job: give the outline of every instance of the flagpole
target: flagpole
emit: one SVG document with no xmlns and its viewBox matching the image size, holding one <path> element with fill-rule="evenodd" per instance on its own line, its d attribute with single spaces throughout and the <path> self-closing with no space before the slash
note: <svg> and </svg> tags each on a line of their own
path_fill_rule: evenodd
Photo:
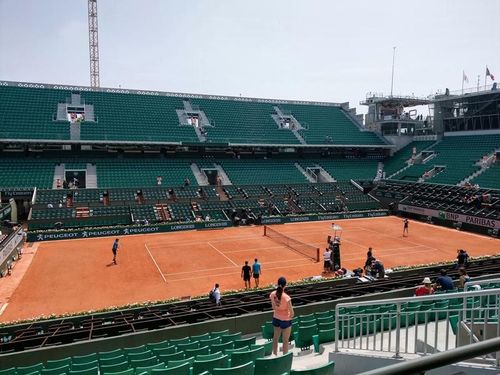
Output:
<svg viewBox="0 0 500 375">
<path fill-rule="evenodd" d="M 485 91 L 486 89 L 487 75 L 488 67 L 486 66 L 485 76 L 484 85 Z"/>
<path fill-rule="evenodd" d="M 478 75 L 477 86 L 477 91 L 479 92 L 480 79 L 480 75 Z"/>
<path fill-rule="evenodd" d="M 394 72 L 395 55 L 395 52 L 396 48 L 394 45 L 393 50 L 393 55 L 392 68 L 391 85 L 391 98 L 393 95 L 393 88 Z"/>
<path fill-rule="evenodd" d="M 464 93 L 464 86 L 465 74 L 463 70 L 462 83 L 462 96 Z"/>
</svg>

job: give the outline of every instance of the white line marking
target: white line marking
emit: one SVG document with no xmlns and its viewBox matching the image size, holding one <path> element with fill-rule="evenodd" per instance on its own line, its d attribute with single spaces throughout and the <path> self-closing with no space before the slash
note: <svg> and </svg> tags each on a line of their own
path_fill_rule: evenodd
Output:
<svg viewBox="0 0 500 375">
<path fill-rule="evenodd" d="M 155 265 L 157 269 L 165 283 L 167 283 L 167 281 L 164 275 L 155 259 L 151 253 L 146 243 L 145 242 L 145 247 L 148 253 Z"/>
<path fill-rule="evenodd" d="M 209 242 L 207 242 L 207 244 L 228 260 L 235 266 L 238 267 L 238 264 L 237 264 L 231 259 L 219 250 L 213 245 Z"/>
<path fill-rule="evenodd" d="M 5 303 L 0 309 L 0 316 L 3 314 L 6 309 L 8 305 L 8 303 Z"/>
</svg>

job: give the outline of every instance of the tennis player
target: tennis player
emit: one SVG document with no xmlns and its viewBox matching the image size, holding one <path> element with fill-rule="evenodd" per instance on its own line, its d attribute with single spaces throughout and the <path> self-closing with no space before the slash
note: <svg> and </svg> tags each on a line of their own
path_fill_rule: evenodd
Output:
<svg viewBox="0 0 500 375">
<path fill-rule="evenodd" d="M 405 236 L 405 232 L 407 236 L 408 234 L 409 222 L 407 218 L 406 217 L 403 221 L 403 226 L 404 224 L 403 231 L 403 237 Z"/>
<path fill-rule="evenodd" d="M 113 258 L 113 262 L 116 266 L 117 263 L 116 258 L 117 252 L 119 248 L 119 240 L 117 237 L 114 242 L 112 248 Z"/>
</svg>

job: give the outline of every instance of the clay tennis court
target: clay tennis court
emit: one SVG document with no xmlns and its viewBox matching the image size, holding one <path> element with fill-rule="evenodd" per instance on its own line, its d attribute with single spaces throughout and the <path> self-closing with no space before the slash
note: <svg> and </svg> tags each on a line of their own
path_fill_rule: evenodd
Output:
<svg viewBox="0 0 500 375">
<path fill-rule="evenodd" d="M 38 316 L 91 310 L 137 302 L 189 296 L 206 295 L 215 282 L 219 282 L 222 291 L 242 288 L 241 267 L 246 259 L 251 263 L 256 256 L 262 264 L 261 287 L 273 283 L 282 275 L 293 281 L 322 273 L 322 262 L 317 263 L 263 235 L 263 227 L 241 227 L 225 229 L 128 236 L 121 238 L 117 265 L 113 265 L 111 249 L 114 238 L 84 239 L 35 243 L 36 253 L 26 271 L 14 269 L 14 273 L 25 273 L 18 287 L 3 298 L 7 303 L 0 316 L 0 321 L 8 321 Z M 500 254 L 500 240 L 417 222 L 410 221 L 409 236 L 402 238 L 402 220 L 395 217 L 342 220 L 334 222 L 343 228 L 341 252 L 343 266 L 350 269 L 363 265 L 368 247 L 373 247 L 375 256 L 387 267 L 435 262 L 455 259 L 457 248 L 466 248 L 471 256 Z M 327 236 L 332 234 L 331 221 L 274 225 L 273 229 L 324 250 Z M 0 290 L 5 290 L 2 285 L 8 278 L 0 279 Z"/>
</svg>

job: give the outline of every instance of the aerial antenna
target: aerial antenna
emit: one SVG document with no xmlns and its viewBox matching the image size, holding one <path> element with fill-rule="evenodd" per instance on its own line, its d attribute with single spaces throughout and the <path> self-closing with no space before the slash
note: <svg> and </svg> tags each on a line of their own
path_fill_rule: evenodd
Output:
<svg viewBox="0 0 500 375">
<path fill-rule="evenodd" d="M 392 68 L 391 85 L 391 98 L 393 95 L 393 90 L 394 74 L 395 56 L 396 46 L 394 46 L 393 49 L 393 55 Z"/>
<path fill-rule="evenodd" d="M 99 59 L 98 36 L 98 31 L 97 8 L 97 0 L 88 0 L 88 16 L 89 38 L 89 47 L 90 69 L 90 86 L 93 88 L 100 88 L 99 65 Z"/>
</svg>

